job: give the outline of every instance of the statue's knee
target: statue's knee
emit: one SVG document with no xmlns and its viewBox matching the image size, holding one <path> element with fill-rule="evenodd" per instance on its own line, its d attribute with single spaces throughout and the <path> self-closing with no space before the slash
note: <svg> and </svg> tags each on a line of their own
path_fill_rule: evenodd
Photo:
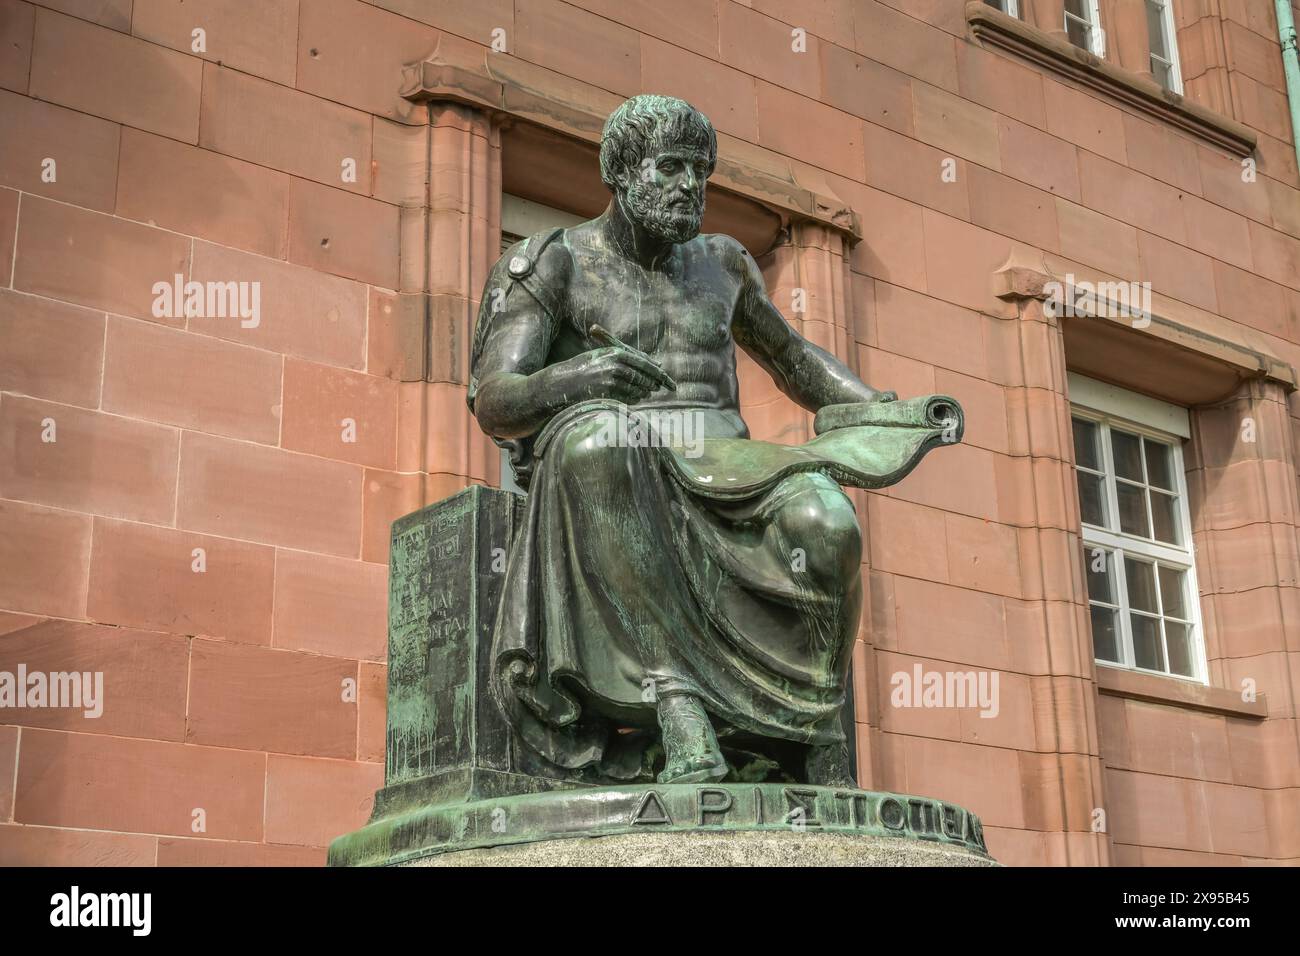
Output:
<svg viewBox="0 0 1300 956">
<path fill-rule="evenodd" d="M 625 457 L 628 450 L 610 441 L 608 424 L 599 416 L 588 416 L 569 426 L 557 438 L 548 454 L 558 456 L 561 471 L 585 482 L 601 479 L 615 478 L 627 472 Z"/>
<path fill-rule="evenodd" d="M 814 573 L 837 581 L 858 573 L 862 555 L 862 535 L 853 504 L 833 480 L 821 474 L 797 475 L 789 480 L 796 483 L 792 493 L 779 513 L 779 521 L 782 533 L 791 546 L 802 550 L 805 568 Z"/>
</svg>

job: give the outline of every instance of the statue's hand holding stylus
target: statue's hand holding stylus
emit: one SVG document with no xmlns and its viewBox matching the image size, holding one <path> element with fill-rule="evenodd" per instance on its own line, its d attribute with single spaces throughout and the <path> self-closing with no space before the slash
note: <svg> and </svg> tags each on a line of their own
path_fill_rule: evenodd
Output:
<svg viewBox="0 0 1300 956">
<path fill-rule="evenodd" d="M 655 362 L 643 353 L 622 343 L 598 325 L 593 325 L 590 335 L 594 341 L 605 343 L 594 349 L 547 367 L 538 374 L 544 377 L 545 390 L 562 399 L 558 404 L 566 405 L 597 398 L 610 398 L 632 406 L 661 388 L 675 390 L 677 384 Z"/>
</svg>

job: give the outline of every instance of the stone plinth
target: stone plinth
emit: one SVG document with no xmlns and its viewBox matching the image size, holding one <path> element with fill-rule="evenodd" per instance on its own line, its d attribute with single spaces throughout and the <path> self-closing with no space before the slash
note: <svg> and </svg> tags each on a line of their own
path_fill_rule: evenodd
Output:
<svg viewBox="0 0 1300 956">
<path fill-rule="evenodd" d="M 652 832 L 582 839 L 564 839 L 450 852 L 411 861 L 400 866 L 459 867 L 605 867 L 609 866 L 740 867 L 899 867 L 903 866 L 948 867 L 990 867 L 1000 865 L 988 857 L 965 849 L 918 840 L 856 835 L 837 832 L 796 832 L 756 831 L 700 832 Z"/>
</svg>

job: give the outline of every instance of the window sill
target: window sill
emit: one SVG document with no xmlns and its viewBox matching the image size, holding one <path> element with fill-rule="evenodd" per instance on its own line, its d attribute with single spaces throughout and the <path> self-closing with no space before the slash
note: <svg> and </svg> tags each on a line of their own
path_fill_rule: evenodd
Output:
<svg viewBox="0 0 1300 956">
<path fill-rule="evenodd" d="M 1262 720 L 1267 717 L 1267 702 L 1264 695 L 1258 695 L 1254 702 L 1244 702 L 1238 692 L 1175 678 L 1152 675 L 1097 663 L 1096 668 L 1098 690 L 1100 694 L 1174 706 L 1211 713 Z"/>
<path fill-rule="evenodd" d="M 1257 141 L 1257 134 L 1247 127 L 1160 87 L 1155 81 L 1144 80 L 1065 41 L 1054 38 L 977 0 L 970 0 L 966 6 L 966 19 L 977 40 L 1037 64 L 1241 157 L 1253 154 Z"/>
</svg>

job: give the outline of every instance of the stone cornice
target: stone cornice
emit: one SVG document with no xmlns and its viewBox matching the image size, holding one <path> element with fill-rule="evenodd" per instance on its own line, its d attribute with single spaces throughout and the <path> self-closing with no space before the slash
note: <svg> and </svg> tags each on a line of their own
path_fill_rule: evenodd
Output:
<svg viewBox="0 0 1300 956">
<path fill-rule="evenodd" d="M 1153 361 L 1167 363 L 1182 355 L 1191 363 L 1203 367 L 1214 366 L 1238 380 L 1262 380 L 1276 383 L 1289 393 L 1297 390 L 1297 374 L 1292 366 L 1276 356 L 1244 344 L 1187 325 L 1153 310 L 1139 326 L 1119 308 L 1105 308 L 1124 305 L 1102 297 L 1094 302 L 1094 314 L 1077 314 L 1069 321 L 1094 323 L 1092 338 L 1109 340 L 1117 348 L 1147 350 Z M 1055 295 L 1071 297 L 1077 286 L 1070 283 L 1069 276 L 1054 276 L 1042 257 L 1013 254 L 991 277 L 993 295 L 1005 301 L 1036 300 L 1044 304 Z M 1044 308 L 1037 311 L 1048 321 L 1060 321 Z"/>
<path fill-rule="evenodd" d="M 461 45 L 441 44 L 428 59 L 405 67 L 401 96 L 414 102 L 454 102 L 478 108 L 500 117 L 527 121 L 589 143 L 598 144 L 606 115 L 622 101 L 613 94 L 511 57 Z M 720 136 L 719 154 L 711 185 L 755 201 L 779 214 L 784 222 L 813 221 L 838 231 L 852 245 L 863 238 L 859 214 L 839 198 L 800 184 L 786 158 L 753 145 L 747 151 L 754 155 L 766 153 L 771 160 L 760 165 L 728 153 L 724 137 Z"/>
<path fill-rule="evenodd" d="M 1254 153 L 1258 135 L 1246 126 L 1164 89 L 1149 78 L 1143 79 L 1063 40 L 1051 36 L 978 0 L 969 0 L 966 6 L 966 19 L 975 38 L 983 44 L 993 46 L 1043 67 L 1241 157 Z"/>
</svg>

